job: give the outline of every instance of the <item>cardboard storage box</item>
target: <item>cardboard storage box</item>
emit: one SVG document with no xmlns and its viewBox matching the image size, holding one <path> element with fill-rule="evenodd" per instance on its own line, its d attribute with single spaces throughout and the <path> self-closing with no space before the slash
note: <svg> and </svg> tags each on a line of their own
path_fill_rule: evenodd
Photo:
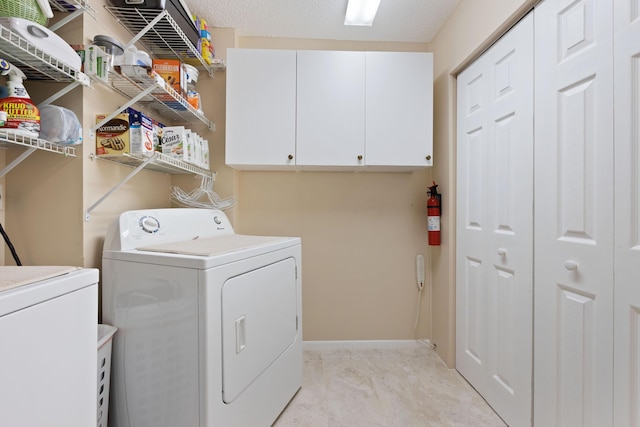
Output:
<svg viewBox="0 0 640 427">
<path fill-rule="evenodd" d="M 169 156 L 184 159 L 184 149 L 186 142 L 186 129 L 182 126 L 167 126 L 162 129 L 162 153 Z"/>
<path fill-rule="evenodd" d="M 135 112 L 139 114 L 139 126 L 136 128 L 132 128 L 131 139 L 131 154 L 140 154 L 151 155 L 155 150 L 154 140 L 153 121 L 150 117 L 140 112 Z M 130 113 L 130 119 L 135 116 Z"/>
<path fill-rule="evenodd" d="M 119 114 L 96 130 L 96 155 L 110 155 L 128 153 L 130 152 L 131 129 L 129 113 L 125 112 Z M 103 120 L 108 115 L 99 113 L 96 117 L 96 124 Z"/>
<path fill-rule="evenodd" d="M 180 60 L 174 59 L 153 59 L 152 66 L 153 71 L 164 79 L 166 83 L 182 97 L 186 97 L 186 78 L 184 69 Z"/>
</svg>

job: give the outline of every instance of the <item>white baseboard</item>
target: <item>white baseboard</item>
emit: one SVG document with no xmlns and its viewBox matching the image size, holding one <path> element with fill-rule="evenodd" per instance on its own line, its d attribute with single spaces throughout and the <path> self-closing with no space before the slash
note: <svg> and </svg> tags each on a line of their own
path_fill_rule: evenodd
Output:
<svg viewBox="0 0 640 427">
<path fill-rule="evenodd" d="M 303 341 L 303 350 L 355 350 L 378 349 L 395 349 L 432 347 L 429 339 L 423 339 L 421 340 L 346 340 L 324 341 Z"/>
</svg>

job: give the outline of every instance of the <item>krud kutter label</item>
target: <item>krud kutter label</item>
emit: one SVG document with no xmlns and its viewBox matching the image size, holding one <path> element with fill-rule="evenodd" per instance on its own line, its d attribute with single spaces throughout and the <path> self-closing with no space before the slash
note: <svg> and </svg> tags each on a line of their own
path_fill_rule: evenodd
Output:
<svg viewBox="0 0 640 427">
<path fill-rule="evenodd" d="M 3 128 L 37 138 L 40 131 L 40 115 L 39 110 L 28 98 L 8 97 L 0 100 L 0 110 L 6 112 L 6 119 Z"/>
</svg>

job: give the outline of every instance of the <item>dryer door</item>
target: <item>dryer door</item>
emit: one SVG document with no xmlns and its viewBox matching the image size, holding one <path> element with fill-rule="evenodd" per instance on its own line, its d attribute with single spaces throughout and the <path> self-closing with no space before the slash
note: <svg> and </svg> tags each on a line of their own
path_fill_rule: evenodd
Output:
<svg viewBox="0 0 640 427">
<path fill-rule="evenodd" d="M 288 258 L 228 279 L 223 285 L 221 298 L 222 308 L 223 397 L 224 403 L 230 403 L 236 398 L 275 360 L 293 344 L 296 338 L 297 326 L 296 264 L 294 258 Z"/>
</svg>

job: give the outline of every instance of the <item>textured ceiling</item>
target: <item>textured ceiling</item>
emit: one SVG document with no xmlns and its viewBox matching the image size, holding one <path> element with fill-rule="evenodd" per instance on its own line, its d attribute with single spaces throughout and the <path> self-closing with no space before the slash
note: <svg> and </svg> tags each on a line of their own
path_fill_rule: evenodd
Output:
<svg viewBox="0 0 640 427">
<path fill-rule="evenodd" d="M 457 6 L 461 0 L 382 0 L 373 27 L 348 27 L 343 25 L 347 0 L 184 0 L 191 12 L 204 17 L 210 26 L 221 28 L 235 28 L 241 36 L 303 38 L 343 40 L 399 42 L 430 42 Z"/>
</svg>

